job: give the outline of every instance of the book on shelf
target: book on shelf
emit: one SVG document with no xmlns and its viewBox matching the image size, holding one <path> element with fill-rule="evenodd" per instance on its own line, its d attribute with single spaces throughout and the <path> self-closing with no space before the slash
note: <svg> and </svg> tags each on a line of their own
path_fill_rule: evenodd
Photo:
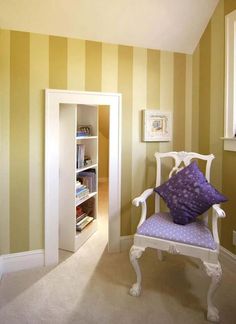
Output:
<svg viewBox="0 0 236 324">
<path fill-rule="evenodd" d="M 76 188 L 76 192 L 80 192 L 85 190 L 88 189 L 85 185 L 82 185 Z"/>
<path fill-rule="evenodd" d="M 80 181 L 76 181 L 76 188 L 80 187 L 81 185 L 82 187 L 82 183 Z"/>
<path fill-rule="evenodd" d="M 85 150 L 85 144 L 77 144 L 76 160 L 76 166 L 77 168 L 81 168 L 84 167 Z"/>
<path fill-rule="evenodd" d="M 87 187 L 86 189 L 82 190 L 84 191 L 76 192 L 76 197 L 77 199 L 81 199 L 89 196 L 89 191 Z"/>
<path fill-rule="evenodd" d="M 90 125 L 78 125 L 78 129 L 76 135 L 79 136 L 91 136 L 92 130 L 92 126 Z"/>
<path fill-rule="evenodd" d="M 79 172 L 78 176 L 78 180 L 85 186 L 89 189 L 89 192 L 95 192 L 96 190 L 96 170 L 94 169 L 90 169 L 86 171 Z"/>
<path fill-rule="evenodd" d="M 86 216 L 76 224 L 76 230 L 80 232 L 90 223 L 94 220 L 94 218 L 89 216 Z"/>
<path fill-rule="evenodd" d="M 80 205 L 82 210 L 84 210 L 82 211 L 88 215 L 88 216 L 92 216 L 93 217 L 95 213 L 95 209 L 96 207 L 95 203 L 95 199 L 96 198 L 92 197 L 91 198 L 85 201 Z"/>
<path fill-rule="evenodd" d="M 81 131 L 77 131 L 76 134 L 77 137 L 87 137 L 92 135 L 86 133 L 86 132 Z"/>
<path fill-rule="evenodd" d="M 84 185 L 83 185 L 78 181 L 76 184 L 76 198 L 81 199 L 89 195 L 89 189 Z"/>
<path fill-rule="evenodd" d="M 81 219 L 81 216 L 86 216 L 87 215 L 84 211 L 81 205 L 77 205 L 79 206 L 76 206 L 76 219 L 79 219 L 77 220 Z"/>
<path fill-rule="evenodd" d="M 80 216 L 76 217 L 76 225 L 80 223 L 79 222 L 83 220 L 86 216 L 89 216 L 85 213 L 82 213 Z"/>
<path fill-rule="evenodd" d="M 83 214 L 77 219 L 76 220 L 76 225 L 80 225 L 84 222 L 85 218 L 86 218 L 89 216 L 85 213 Z"/>
</svg>

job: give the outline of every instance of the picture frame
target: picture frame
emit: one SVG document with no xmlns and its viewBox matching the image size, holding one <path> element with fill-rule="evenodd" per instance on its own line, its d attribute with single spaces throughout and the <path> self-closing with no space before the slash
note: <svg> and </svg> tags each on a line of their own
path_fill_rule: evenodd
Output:
<svg viewBox="0 0 236 324">
<path fill-rule="evenodd" d="M 155 109 L 144 109 L 143 112 L 143 141 L 150 142 L 164 142 L 171 141 L 172 139 L 172 113 L 170 112 L 166 112 Z"/>
</svg>

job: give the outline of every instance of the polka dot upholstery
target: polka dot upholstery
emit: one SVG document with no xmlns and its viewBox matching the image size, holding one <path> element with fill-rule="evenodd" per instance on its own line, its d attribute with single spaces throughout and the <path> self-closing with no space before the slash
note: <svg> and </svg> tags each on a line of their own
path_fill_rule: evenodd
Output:
<svg viewBox="0 0 236 324">
<path fill-rule="evenodd" d="M 137 230 L 137 234 L 153 237 L 160 238 L 192 245 L 207 248 L 214 250 L 216 249 L 216 244 L 214 241 L 211 233 L 207 226 L 206 227 L 201 220 L 197 219 L 196 221 L 183 226 L 183 225 L 174 224 L 172 218 L 169 213 L 157 213 L 148 218 Z"/>
</svg>

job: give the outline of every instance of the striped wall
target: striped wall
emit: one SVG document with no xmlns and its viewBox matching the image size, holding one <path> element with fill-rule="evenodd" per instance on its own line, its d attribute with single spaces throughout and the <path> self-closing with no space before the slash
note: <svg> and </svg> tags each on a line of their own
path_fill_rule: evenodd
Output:
<svg viewBox="0 0 236 324">
<path fill-rule="evenodd" d="M 235 247 L 232 244 L 232 233 L 236 228 L 236 185 L 236 174 L 235 170 L 236 160 L 236 156 L 235 152 L 228 152 L 223 150 L 223 143 L 220 138 L 224 133 L 223 125 L 224 121 L 224 36 L 225 30 L 224 23 L 225 15 L 236 9 L 236 4 L 235 0 L 220 0 L 211 20 L 206 29 L 195 51 L 192 56 L 192 143 L 192 150 L 198 150 L 203 153 L 212 152 L 216 158 L 213 163 L 211 177 L 212 183 L 228 197 L 229 201 L 223 205 L 228 217 L 220 223 L 221 235 L 221 244 L 230 251 L 236 253 Z"/>
<path fill-rule="evenodd" d="M 181 150 L 190 149 L 195 135 L 187 119 L 196 113 L 192 109 L 192 57 L 188 55 L 88 41 L 13 31 L 0 30 L 0 43 L 1 135 L 0 171 L 1 175 L 0 191 L 1 195 L 0 241 L 1 253 L 17 252 L 43 248 L 44 234 L 43 213 L 44 177 L 44 89 L 49 88 L 96 91 L 119 92 L 123 94 L 122 121 L 122 197 L 121 235 L 128 235 L 133 232 L 137 223 L 139 214 L 131 205 L 132 198 L 148 186 L 153 186 L 155 179 L 155 163 L 153 155 L 156 150 L 164 151 L 172 149 Z M 173 112 L 174 120 L 174 140 L 169 143 L 142 143 L 141 138 L 141 112 L 143 108 L 159 109 Z M 152 202 L 149 208 L 153 208 Z"/>
<path fill-rule="evenodd" d="M 10 251 L 10 232 L 9 228 L 10 216 L 10 185 L 9 181 L 10 175 L 10 31 L 0 31 L 0 216 L 0 251 Z"/>
<path fill-rule="evenodd" d="M 43 212 L 44 202 L 44 88 L 115 92 L 120 92 L 123 96 L 122 123 L 122 197 L 121 235 L 128 235 L 134 232 L 140 212 L 131 205 L 132 198 L 138 194 L 146 187 L 153 186 L 155 175 L 155 162 L 153 157 L 154 151 L 183 150 L 207 153 L 211 152 L 216 156 L 212 171 L 212 183 L 229 197 L 229 202 L 224 205 L 228 217 L 221 222 L 221 241 L 224 247 L 235 253 L 235 248 L 232 244 L 232 231 L 236 229 L 236 219 L 235 215 L 236 205 L 236 173 L 234 169 L 236 162 L 236 153 L 223 151 L 223 144 L 220 138 L 223 134 L 224 84 L 224 16 L 236 8 L 235 0 L 221 0 L 193 55 L 189 55 L 75 39 L 4 30 L 0 30 L 0 249 L 0 253 L 18 252 L 42 248 L 44 236 Z M 173 141 L 166 143 L 142 143 L 141 138 L 141 112 L 143 108 L 157 109 L 173 112 Z M 153 209 L 154 202 L 150 200 L 148 208 Z"/>
<path fill-rule="evenodd" d="M 19 33 L 13 32 L 10 38 L 10 131 L 10 144 L 9 148 L 10 154 L 10 175 L 9 179 L 10 193 L 10 216 L 9 223 L 10 231 L 10 247 L 11 251 L 23 250 L 25 246 L 29 246 L 29 235 L 24 235 L 29 232 L 29 197 L 29 140 L 30 136 L 29 131 L 29 100 L 30 80 L 29 76 L 30 50 L 30 35 L 25 33 Z M 14 240 L 11 239 L 14 236 Z"/>
<path fill-rule="evenodd" d="M 229 201 L 226 205 L 225 209 L 227 214 L 227 218 L 226 218 L 222 227 L 222 242 L 224 246 L 232 252 L 236 254 L 236 248 L 232 245 L 233 231 L 236 231 L 236 198 L 235 200 L 236 194 L 236 174 L 235 170 L 236 162 L 236 152 L 231 152 L 223 151 L 223 165 L 222 182 L 222 186 L 225 193 L 229 199 Z M 224 13 L 225 15 L 236 9 L 236 2 L 233 0 L 225 0 L 224 7 Z M 221 16 L 221 24 L 223 23 L 223 19 Z"/>
</svg>

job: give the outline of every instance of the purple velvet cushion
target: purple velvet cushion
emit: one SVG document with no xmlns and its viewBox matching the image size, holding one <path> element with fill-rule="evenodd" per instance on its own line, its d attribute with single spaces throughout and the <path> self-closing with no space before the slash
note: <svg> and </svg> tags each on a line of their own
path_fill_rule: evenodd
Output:
<svg viewBox="0 0 236 324">
<path fill-rule="evenodd" d="M 184 225 L 194 221 L 197 216 L 202 214 L 209 209 L 212 205 L 227 201 L 226 197 L 220 193 L 208 182 L 203 174 L 199 169 L 195 161 L 170 178 L 169 180 L 158 187 L 154 189 L 165 201 L 169 209 L 174 222 L 178 224 Z"/>
</svg>

